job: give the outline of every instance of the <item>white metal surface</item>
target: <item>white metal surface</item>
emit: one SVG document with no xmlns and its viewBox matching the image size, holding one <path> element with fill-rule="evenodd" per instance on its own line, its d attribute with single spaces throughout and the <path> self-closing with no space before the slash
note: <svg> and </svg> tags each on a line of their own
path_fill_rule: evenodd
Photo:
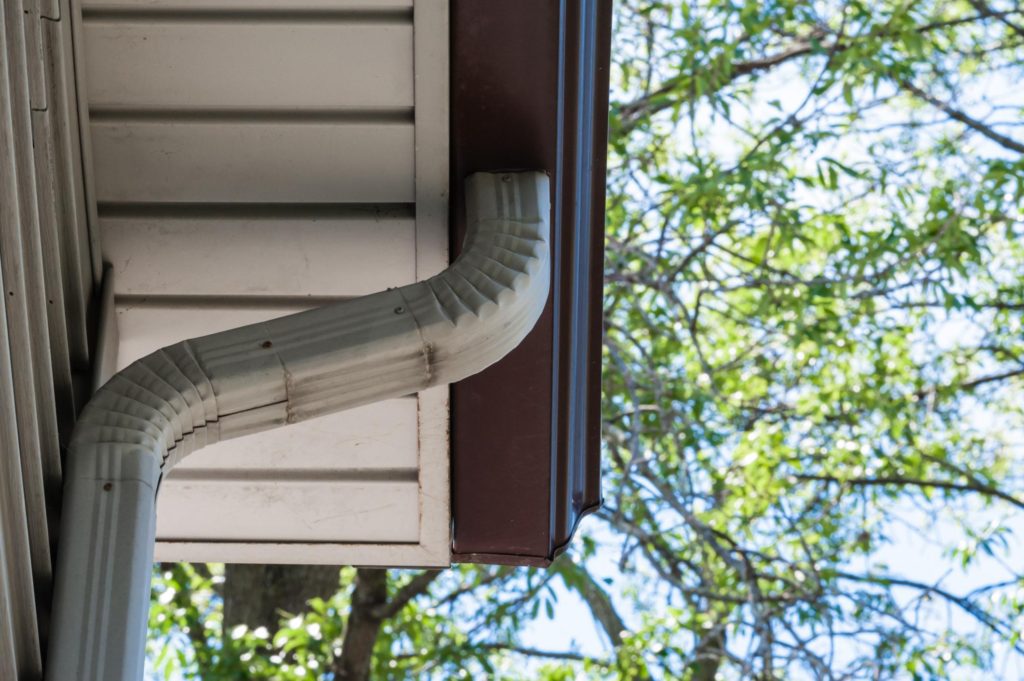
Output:
<svg viewBox="0 0 1024 681">
<path fill-rule="evenodd" d="M 393 23 L 330 22 L 151 22 L 142 17 L 127 21 L 102 19 L 86 24 L 85 36 L 87 79 L 93 108 L 158 108 L 233 109 L 248 107 L 282 111 L 294 103 L 317 110 L 336 110 L 348 107 L 413 107 L 412 24 L 399 15 Z M 134 59 L 123 58 L 129 52 Z"/>
<path fill-rule="evenodd" d="M 190 541 L 253 542 L 267 536 L 289 536 L 293 542 L 333 542 L 339 534 L 346 534 L 353 543 L 419 543 L 419 528 L 415 522 L 396 522 L 396 519 L 415 519 L 418 514 L 418 475 L 414 467 L 406 479 L 396 479 L 392 471 L 374 478 L 350 473 L 328 485 L 310 482 L 306 475 L 292 477 L 275 469 L 258 478 L 252 470 L 240 476 L 234 471 L 224 471 L 224 479 L 201 470 L 200 475 L 176 475 L 168 479 L 162 492 L 169 493 L 160 510 L 160 530 L 165 542 L 183 535 Z M 209 517 L 224 516 L 221 527 L 196 528 L 186 519 L 197 512 Z M 264 500 L 265 506 L 250 509 L 252 498 Z"/>
<path fill-rule="evenodd" d="M 234 557 L 237 544 L 264 544 L 268 537 L 289 538 L 291 562 L 317 562 L 295 544 L 312 543 L 337 546 L 339 537 L 354 543 L 399 543 L 403 549 L 420 545 L 420 513 L 417 400 L 411 397 L 384 401 L 232 440 L 203 449 L 181 463 L 162 485 L 157 528 L 162 541 L 156 557 L 196 550 L 192 543 L 209 543 L 208 553 L 223 561 L 225 552 Z M 196 518 L 217 518 L 217 523 L 196 523 Z"/>
<path fill-rule="evenodd" d="M 89 363 L 85 313 L 91 290 L 89 234 L 86 227 L 72 77 L 67 3 L 54 0 L 5 0 L 0 3 L 0 553 L 0 679 L 34 679 L 42 675 L 41 635 L 45 635 L 51 591 L 53 527 L 60 496 L 60 444 L 66 444 L 74 414 L 76 385 Z"/>
<path fill-rule="evenodd" d="M 414 198 L 413 122 L 409 121 L 368 121 L 360 119 L 338 123 L 320 120 L 300 121 L 237 118 L 233 120 L 117 119 L 92 116 L 93 155 L 99 203 L 366 203 L 411 202 Z"/>
<path fill-rule="evenodd" d="M 468 229 L 464 251 L 449 268 L 425 281 L 278 319 L 179 343 L 150 354 L 117 374 L 94 395 L 78 421 L 69 452 L 47 676 L 52 681 L 128 681 L 142 677 L 149 578 L 154 548 L 155 494 L 163 474 L 193 452 L 209 444 L 450 383 L 480 371 L 507 354 L 531 330 L 546 304 L 549 284 L 549 180 L 543 173 L 477 174 L 468 179 L 466 208 Z M 396 503 L 390 492 L 377 487 L 379 503 Z"/>
<path fill-rule="evenodd" d="M 448 265 L 448 53 L 447 0 L 393 0 L 80 0 L 82 72 L 91 120 L 89 142 L 105 259 L 113 266 L 119 341 L 120 368 L 164 345 L 417 281 L 443 270 Z M 158 516 L 158 559 L 429 565 L 447 564 L 450 538 L 447 388 L 377 406 L 373 419 L 328 419 L 322 426 L 292 425 L 281 438 L 297 455 L 223 474 L 262 444 L 257 438 L 219 444 L 192 461 L 167 481 Z M 394 503 L 375 503 L 376 493 L 352 494 L 352 485 L 367 487 L 368 474 L 394 477 Z M 391 466 L 395 437 L 379 437 L 387 417 L 408 448 L 402 468 Z M 223 494 L 205 497 L 201 470 L 217 470 Z M 320 500 L 293 514 L 295 499 Z M 343 514 L 331 499 L 349 498 Z"/>
<path fill-rule="evenodd" d="M 344 459 L 347 469 L 368 472 L 394 471 L 407 474 L 415 471 L 418 464 L 416 419 L 417 401 L 414 397 L 405 397 L 370 404 L 262 433 L 241 437 L 219 451 L 212 447 L 201 450 L 188 458 L 177 470 L 181 472 L 190 471 L 194 475 L 209 471 L 211 479 L 224 477 L 227 472 L 242 479 L 256 479 L 280 473 L 282 479 L 306 478 L 306 473 L 325 473 Z M 334 475 L 345 475 L 343 470 Z"/>
<path fill-rule="evenodd" d="M 353 296 L 414 282 L 416 269 L 416 223 L 409 211 L 362 209 L 285 210 L 275 214 L 270 207 L 260 206 L 241 214 L 236 210 L 207 211 L 198 215 L 167 213 L 105 216 L 101 222 L 107 258 L 116 269 L 117 292 L 123 296 L 267 296 L 286 297 Z M 183 276 L 183 263 L 188 263 L 188 276 Z"/>
<path fill-rule="evenodd" d="M 412 9 L 414 0 L 81 0 L 82 6 L 91 13 L 115 12 L 121 10 L 130 10 L 138 12 L 158 12 L 163 13 L 203 11 L 213 13 L 232 11 L 272 10 L 287 12 L 321 12 L 342 13 L 356 11 L 392 12 Z"/>
<path fill-rule="evenodd" d="M 25 13 L 21 2 L 4 2 L 0 7 L 4 17 L 4 53 L 0 58 L 4 72 L 0 77 L 0 124 L 4 129 L 0 134 L 3 186 L 0 198 L 0 251 L 8 326 L 7 339 L 12 357 L 12 372 L 22 473 L 24 482 L 33 573 L 37 582 L 48 582 L 50 570 L 49 522 L 60 481 L 60 454 L 57 429 L 53 374 L 49 351 L 48 306 L 45 293 L 31 130 L 26 45 Z"/>
<path fill-rule="evenodd" d="M 422 280 L 443 270 L 449 262 L 448 198 L 449 176 L 449 122 L 448 53 L 449 47 L 448 0 L 417 0 L 414 42 L 416 115 L 415 122 L 415 204 L 417 230 L 415 280 Z M 419 565 L 448 564 L 451 543 L 449 405 L 449 391 L 446 385 L 420 392 L 417 415 L 418 445 L 420 464 L 420 501 L 419 528 L 423 550 L 417 561 Z"/>
</svg>

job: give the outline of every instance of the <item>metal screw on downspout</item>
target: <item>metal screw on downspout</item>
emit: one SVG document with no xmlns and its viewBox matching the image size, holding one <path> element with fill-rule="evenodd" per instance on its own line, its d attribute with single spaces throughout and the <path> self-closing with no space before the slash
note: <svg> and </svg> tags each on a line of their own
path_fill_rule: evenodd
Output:
<svg viewBox="0 0 1024 681">
<path fill-rule="evenodd" d="M 403 306 L 399 306 L 395 308 L 394 309 L 394 313 L 397 314 L 401 314 L 405 312 L 405 308 Z"/>
</svg>

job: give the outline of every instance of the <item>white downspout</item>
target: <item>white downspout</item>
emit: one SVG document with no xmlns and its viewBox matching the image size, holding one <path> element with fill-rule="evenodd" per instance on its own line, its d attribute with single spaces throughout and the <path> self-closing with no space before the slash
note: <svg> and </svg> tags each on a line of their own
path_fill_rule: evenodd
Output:
<svg viewBox="0 0 1024 681">
<path fill-rule="evenodd" d="M 453 382 L 483 370 L 514 348 L 534 325 L 546 303 L 549 285 L 549 179 L 540 172 L 471 175 L 467 182 L 467 235 L 463 253 L 447 270 L 428 280 L 318 309 L 178 343 L 155 352 L 119 372 L 94 395 L 77 423 L 67 457 L 63 513 L 57 560 L 53 619 L 46 674 L 47 681 L 137 681 L 142 680 L 154 542 L 156 495 L 162 476 L 187 454 L 214 442 Z"/>
</svg>

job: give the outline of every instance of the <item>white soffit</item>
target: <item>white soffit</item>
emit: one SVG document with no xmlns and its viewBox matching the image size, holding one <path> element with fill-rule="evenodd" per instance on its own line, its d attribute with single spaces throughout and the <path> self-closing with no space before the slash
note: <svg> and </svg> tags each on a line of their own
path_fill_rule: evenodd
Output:
<svg viewBox="0 0 1024 681">
<path fill-rule="evenodd" d="M 105 258 L 113 267 L 119 338 L 118 367 L 172 342 L 423 279 L 447 267 L 448 99 L 448 0 L 378 0 L 81 0 L 82 59 L 90 120 L 93 181 Z M 157 560 L 414 565 L 446 565 L 449 557 L 448 392 L 446 387 L 211 446 L 188 458 L 164 481 L 158 504 Z"/>
</svg>

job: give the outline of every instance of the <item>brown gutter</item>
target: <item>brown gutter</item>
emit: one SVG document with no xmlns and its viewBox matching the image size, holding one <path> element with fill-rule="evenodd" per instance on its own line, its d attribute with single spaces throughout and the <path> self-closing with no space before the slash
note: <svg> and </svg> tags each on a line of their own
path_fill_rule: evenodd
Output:
<svg viewBox="0 0 1024 681">
<path fill-rule="evenodd" d="M 605 161 L 612 6 L 610 0 L 521 0 L 515 3 L 452 0 L 451 110 L 453 246 L 460 241 L 466 225 L 458 193 L 462 178 L 476 170 L 495 166 L 544 168 L 553 179 L 553 296 L 536 327 L 520 347 L 495 366 L 452 387 L 452 441 L 453 561 L 535 565 L 547 565 L 571 538 L 580 518 L 600 504 L 600 393 Z"/>
</svg>

